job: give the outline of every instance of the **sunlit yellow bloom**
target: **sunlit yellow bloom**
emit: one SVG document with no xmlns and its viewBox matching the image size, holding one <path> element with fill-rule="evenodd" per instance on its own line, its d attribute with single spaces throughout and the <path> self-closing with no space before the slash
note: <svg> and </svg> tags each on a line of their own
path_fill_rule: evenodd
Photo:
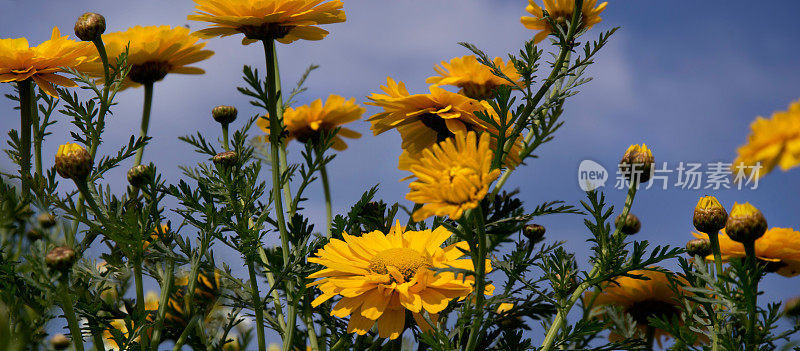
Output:
<svg viewBox="0 0 800 351">
<path fill-rule="evenodd" d="M 522 17 L 521 22 L 526 28 L 539 31 L 534 38 L 534 42 L 538 43 L 545 39 L 548 35 L 556 31 L 548 22 L 544 17 L 543 9 L 532 0 L 528 0 L 529 3 L 525 10 L 534 16 L 532 17 Z M 575 0 L 544 0 L 545 10 L 549 13 L 550 17 L 556 24 L 561 25 L 566 29 L 566 23 L 570 21 L 575 8 Z M 601 21 L 600 13 L 606 8 L 608 2 L 603 2 L 596 6 L 598 0 L 585 0 L 582 5 L 581 10 L 581 17 L 579 29 L 588 29 Z"/>
<path fill-rule="evenodd" d="M 737 149 L 737 157 L 732 166 L 735 173 L 740 170 L 749 175 L 755 168 L 749 168 L 759 164 L 762 168 L 758 170 L 757 177 L 762 177 L 778 166 L 785 171 L 800 165 L 800 99 L 790 104 L 788 111 L 775 112 L 771 118 L 767 119 L 759 116 L 750 126 L 751 131 L 747 138 L 747 143 Z"/>
<path fill-rule="evenodd" d="M 457 133 L 454 137 L 423 151 L 420 158 L 412 161 L 409 168 L 417 179 L 409 184 L 410 192 L 406 195 L 406 199 L 424 205 L 413 214 L 413 219 L 417 222 L 434 215 L 439 216 L 448 216 L 453 219 L 459 219 L 466 210 L 477 207 L 479 203 L 486 195 L 490 184 L 501 174 L 499 169 L 490 169 L 494 153 L 490 149 L 489 134 L 481 134 L 479 141 L 474 131 L 468 133 Z"/>
<path fill-rule="evenodd" d="M 125 31 L 109 33 L 102 36 L 109 57 L 114 58 L 125 52 L 126 46 L 129 46 L 127 63 L 132 67 L 121 88 L 153 83 L 162 79 L 169 73 L 190 74 L 204 74 L 204 70 L 197 67 L 187 66 L 209 58 L 215 53 L 210 50 L 202 50 L 206 43 L 202 42 L 198 43 L 199 37 L 191 35 L 188 28 L 164 26 L 138 26 L 132 27 Z M 88 66 L 93 76 L 102 78 L 104 76 L 102 64 L 98 62 L 94 62 Z"/>
<path fill-rule="evenodd" d="M 800 274 L 800 232 L 796 231 L 791 228 L 784 228 L 774 227 L 767 230 L 765 234 L 755 241 L 755 253 L 757 258 L 762 261 L 766 262 L 768 271 L 773 271 L 785 277 L 792 277 Z M 720 249 L 723 261 L 746 257 L 744 247 L 742 243 L 734 241 L 725 233 L 725 228 L 719 232 L 719 241 Z M 694 236 L 700 238 L 709 238 L 705 233 L 693 233 Z M 709 255 L 705 260 L 714 261 L 713 255 Z"/>
<path fill-rule="evenodd" d="M 304 105 L 296 108 L 288 107 L 283 114 L 285 127 L 288 133 L 289 140 L 294 139 L 304 143 L 309 140 L 314 140 L 321 131 L 331 131 L 336 128 L 340 128 L 333 140 L 333 149 L 338 150 L 345 150 L 347 146 L 342 138 L 360 138 L 361 134 L 349 128 L 339 127 L 342 125 L 360 119 L 362 114 L 367 110 L 355 103 L 355 99 L 346 100 L 340 96 L 331 94 L 324 103 L 319 98 L 308 105 Z M 265 118 L 260 118 L 255 122 L 265 133 L 269 134 L 269 120 L 267 115 Z"/>
<path fill-rule="evenodd" d="M 595 292 L 587 292 L 584 296 L 584 301 L 594 301 L 592 306 L 597 307 L 611 306 L 619 308 L 624 312 L 630 315 L 636 323 L 643 339 L 648 325 L 648 317 L 663 317 L 669 319 L 680 314 L 680 300 L 683 293 L 682 288 L 678 287 L 679 294 L 672 290 L 671 285 L 665 273 L 645 270 L 630 271 L 630 274 L 645 276 L 650 280 L 644 280 L 627 277 L 622 277 L 615 279 L 616 283 L 608 283 Z M 660 344 L 661 337 L 670 335 L 665 331 L 656 328 L 655 337 Z M 610 337 L 613 341 L 620 337 L 613 333 Z M 598 311 L 600 318 L 606 318 L 604 313 Z"/>
<path fill-rule="evenodd" d="M 428 268 L 443 268 L 450 267 L 474 270 L 471 259 L 460 259 L 469 248 L 465 241 L 442 248 L 441 246 L 452 234 L 443 227 L 419 231 L 404 231 L 397 224 L 388 235 L 376 230 L 358 237 L 343 233 L 344 241 L 334 238 L 323 248 L 316 252 L 316 257 L 310 257 L 307 261 L 325 266 L 322 270 L 310 275 L 310 279 L 321 278 L 307 286 L 318 285 L 322 294 L 311 303 L 315 307 L 337 295 L 342 296 L 330 314 L 342 318 L 349 316 L 348 332 L 362 335 L 371 329 L 376 322 L 380 337 L 394 339 L 398 338 L 404 330 L 406 309 L 412 312 L 424 332 L 429 326 L 420 322 L 420 313 L 427 312 L 435 318 L 436 314 L 445 309 L 451 300 L 464 298 L 473 290 L 474 276 L 465 277 L 449 272 L 435 272 Z M 489 285 L 484 293 L 492 294 L 494 287 Z M 487 272 L 491 269 L 487 259 Z"/>
<path fill-rule="evenodd" d="M 57 74 L 64 72 L 60 67 L 67 67 L 79 69 L 82 64 L 96 58 L 96 52 L 91 43 L 74 41 L 65 36 L 61 36 L 58 27 L 53 27 L 51 39 L 43 42 L 38 46 L 30 47 L 26 38 L 10 39 L 0 39 L 0 83 L 16 81 L 20 82 L 30 78 L 44 91 L 51 96 L 58 97 L 58 94 L 52 84 L 67 87 L 75 87 L 76 83 L 69 79 Z"/>
<path fill-rule="evenodd" d="M 449 62 L 443 61 L 440 66 L 435 66 L 434 69 L 439 75 L 430 77 L 426 79 L 426 83 L 437 85 L 449 85 L 459 87 L 462 94 L 475 99 L 486 99 L 491 98 L 493 89 L 502 85 L 512 85 L 509 81 L 493 74 L 490 68 L 478 62 L 474 55 L 468 55 L 461 57 L 453 58 Z M 505 63 L 502 58 L 497 57 L 492 61 L 502 72 L 517 84 L 520 80 L 520 76 L 511 61 Z"/>
<path fill-rule="evenodd" d="M 367 119 L 372 123 L 371 129 L 375 136 L 394 128 L 398 129 L 403 140 L 401 147 L 413 154 L 417 154 L 436 143 L 451 137 L 457 132 L 464 132 L 478 129 L 482 129 L 480 120 L 473 113 L 484 108 L 479 101 L 434 86 L 430 87 L 430 94 L 409 94 L 403 82 L 396 82 L 391 78 L 387 78 L 387 86 L 380 86 L 386 94 L 374 93 L 368 98 L 373 101 L 365 104 L 382 107 L 384 112 L 376 114 Z"/>
<path fill-rule="evenodd" d="M 157 293 L 153 291 L 148 291 L 145 297 L 145 310 L 148 315 L 148 321 L 153 321 L 152 316 L 158 311 L 159 303 L 159 297 Z M 112 333 L 108 330 L 103 330 L 103 337 L 106 349 L 111 350 L 119 350 L 121 349 L 112 336 Z M 126 339 L 127 339 L 129 331 L 124 319 L 115 319 L 110 322 L 111 327 L 121 332 Z M 146 333 L 150 334 L 153 330 L 148 328 L 148 330 L 141 331 L 140 333 Z M 138 341 L 140 337 L 136 337 L 134 341 Z M 135 324 L 133 328 L 136 328 Z"/>
<path fill-rule="evenodd" d="M 227 1 L 211 0 L 195 0 L 196 6 L 196 15 L 190 15 L 186 18 L 193 21 L 212 22 L 211 27 L 197 31 L 196 34 L 204 38 L 223 37 L 241 33 L 246 35 L 242 41 L 245 45 L 261 40 L 273 38 L 282 43 L 287 44 L 299 39 L 310 40 L 322 40 L 329 32 L 316 25 L 344 22 L 346 18 L 342 2 L 338 0 L 329 1 L 323 0 L 231 0 Z"/>
</svg>

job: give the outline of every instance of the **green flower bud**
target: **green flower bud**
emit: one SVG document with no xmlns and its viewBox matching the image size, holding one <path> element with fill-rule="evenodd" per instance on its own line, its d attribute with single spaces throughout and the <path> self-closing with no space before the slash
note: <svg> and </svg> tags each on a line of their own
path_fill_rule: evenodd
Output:
<svg viewBox="0 0 800 351">
<path fill-rule="evenodd" d="M 76 253 L 72 248 L 65 246 L 60 246 L 52 249 L 47 253 L 45 257 L 45 261 L 48 267 L 54 270 L 64 271 L 70 268 L 75 262 L 77 258 Z"/>
<path fill-rule="evenodd" d="M 706 196 L 700 199 L 694 211 L 693 224 L 698 231 L 709 234 L 716 234 L 717 232 L 725 227 L 728 215 L 724 208 L 714 196 Z"/>
<path fill-rule="evenodd" d="M 221 105 L 213 108 L 212 111 L 212 116 L 214 120 L 221 124 L 228 124 L 233 122 L 237 117 L 237 112 L 236 108 L 232 106 Z"/>
<path fill-rule="evenodd" d="M 638 233 L 641 228 L 641 223 L 638 218 L 638 217 L 630 213 L 628 213 L 627 217 L 623 219 L 622 215 L 617 216 L 615 220 L 615 226 L 620 229 L 621 232 L 627 235 L 632 235 Z"/>
<path fill-rule="evenodd" d="M 74 143 L 60 145 L 55 157 L 55 168 L 60 176 L 67 179 L 81 179 L 86 177 L 92 169 L 93 163 L 91 156 L 86 150 L 86 149 Z"/>
<path fill-rule="evenodd" d="M 687 242 L 686 247 L 687 253 L 692 257 L 696 256 L 705 257 L 711 254 L 712 252 L 710 241 L 706 239 L 694 239 Z"/>
<path fill-rule="evenodd" d="M 764 235 L 767 229 L 767 223 L 762 213 L 755 207 L 748 203 L 741 204 L 735 203 L 727 220 L 725 229 L 728 236 L 733 240 L 741 243 L 754 241 Z"/>
<path fill-rule="evenodd" d="M 238 160 L 238 154 L 232 151 L 223 152 L 218 154 L 212 158 L 214 164 L 221 165 L 225 167 L 230 167 L 235 165 Z"/>
<path fill-rule="evenodd" d="M 93 41 L 97 39 L 100 39 L 106 28 L 105 18 L 101 15 L 96 13 L 87 12 L 80 16 L 76 22 L 74 27 L 74 31 L 77 37 L 83 41 Z"/>
<path fill-rule="evenodd" d="M 48 229 L 52 227 L 56 224 L 56 219 L 54 215 L 50 213 L 41 213 L 37 218 L 37 220 L 40 226 L 45 229 Z"/>
<path fill-rule="evenodd" d="M 619 168 L 626 178 L 631 181 L 638 180 L 639 183 L 644 183 L 650 180 L 653 170 L 654 158 L 649 148 L 644 144 L 639 145 L 635 144 L 628 148 L 620 162 Z"/>
<path fill-rule="evenodd" d="M 544 226 L 537 224 L 527 224 L 523 229 L 523 235 L 532 243 L 537 243 L 543 240 L 546 230 Z"/>
<path fill-rule="evenodd" d="M 127 179 L 130 185 L 135 187 L 139 187 L 144 184 L 152 180 L 153 176 L 152 168 L 147 165 L 138 165 L 131 168 L 127 173 Z"/>
</svg>

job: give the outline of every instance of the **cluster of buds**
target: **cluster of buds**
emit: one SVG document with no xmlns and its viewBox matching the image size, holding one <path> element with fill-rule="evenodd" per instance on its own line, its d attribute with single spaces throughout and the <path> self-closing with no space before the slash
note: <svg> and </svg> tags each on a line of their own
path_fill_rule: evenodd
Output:
<svg viewBox="0 0 800 351">
<path fill-rule="evenodd" d="M 639 232 L 641 228 L 641 223 L 637 216 L 633 215 L 632 213 L 628 213 L 624 218 L 621 214 L 615 218 L 615 227 L 619 228 L 621 232 L 627 235 L 631 235 L 635 234 Z"/>
<path fill-rule="evenodd" d="M 95 13 L 88 12 L 81 15 L 75 23 L 74 30 L 76 36 L 83 41 L 94 41 L 100 39 L 106 28 L 105 18 L 102 15 Z"/>
<path fill-rule="evenodd" d="M 55 167 L 58 174 L 62 177 L 67 179 L 80 180 L 86 178 L 92 169 L 93 163 L 91 156 L 86 150 L 86 149 L 75 143 L 68 143 L 59 146 L 58 150 L 55 156 Z"/>
<path fill-rule="evenodd" d="M 741 243 L 752 242 L 763 236 L 767 229 L 767 223 L 765 218 L 761 212 L 749 203 L 740 204 L 735 203 L 727 220 L 725 227 L 726 232 L 730 239 Z"/>
<path fill-rule="evenodd" d="M 635 184 L 644 183 L 649 181 L 653 172 L 654 158 L 649 148 L 644 144 L 633 144 L 626 151 L 620 162 L 619 167 L 620 172 L 630 181 Z"/>
</svg>

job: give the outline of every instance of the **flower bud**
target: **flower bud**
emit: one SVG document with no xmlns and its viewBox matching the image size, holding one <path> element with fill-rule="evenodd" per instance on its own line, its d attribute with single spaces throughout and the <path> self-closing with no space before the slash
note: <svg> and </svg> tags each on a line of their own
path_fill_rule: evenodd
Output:
<svg viewBox="0 0 800 351">
<path fill-rule="evenodd" d="M 139 187 L 144 184 L 152 180 L 153 176 L 152 168 L 147 165 L 138 165 L 131 168 L 127 173 L 127 179 L 130 185 L 135 187 Z"/>
<path fill-rule="evenodd" d="M 523 227 L 523 235 L 532 243 L 537 243 L 543 240 L 546 230 L 544 226 L 537 224 L 529 224 Z"/>
<path fill-rule="evenodd" d="M 637 216 L 630 213 L 628 213 L 627 217 L 623 218 L 621 214 L 616 217 L 615 222 L 615 227 L 619 228 L 621 232 L 627 235 L 632 235 L 638 233 L 641 228 L 641 223 Z"/>
<path fill-rule="evenodd" d="M 792 317 L 800 317 L 800 297 L 794 297 L 784 302 L 784 315 Z"/>
<path fill-rule="evenodd" d="M 45 257 L 45 261 L 48 267 L 54 270 L 58 270 L 63 271 L 70 268 L 75 262 L 77 257 L 75 252 L 72 248 L 65 246 L 61 246 L 53 248 L 49 251 Z"/>
<path fill-rule="evenodd" d="M 50 340 L 50 344 L 52 345 L 55 350 L 64 350 L 68 348 L 71 342 L 69 338 L 67 338 L 64 334 L 58 333 L 60 334 L 55 334 Z"/>
<path fill-rule="evenodd" d="M 228 152 L 223 152 L 216 155 L 212 158 L 214 164 L 221 165 L 225 167 L 230 167 L 236 164 L 238 160 L 238 153 L 231 151 L 226 151 Z"/>
<path fill-rule="evenodd" d="M 621 172 L 628 180 L 643 183 L 648 182 L 653 171 L 654 158 L 649 148 L 644 144 L 634 144 L 628 148 L 620 162 L 619 168 Z"/>
<path fill-rule="evenodd" d="M 92 168 L 93 162 L 91 156 L 84 148 L 77 144 L 73 143 L 67 143 L 60 146 L 55 156 L 55 167 L 59 175 L 64 178 L 76 180 L 84 178 L 88 175 Z"/>
<path fill-rule="evenodd" d="M 725 227 L 728 215 L 724 208 L 714 196 L 705 196 L 700 199 L 694 211 L 693 224 L 698 231 L 712 235 Z"/>
<path fill-rule="evenodd" d="M 51 213 L 41 213 L 37 218 L 37 220 L 40 226 L 45 229 L 48 229 L 52 227 L 56 224 L 56 220 L 55 216 Z"/>
<path fill-rule="evenodd" d="M 754 241 L 764 235 L 767 229 L 767 223 L 762 213 L 755 207 L 748 203 L 741 204 L 735 203 L 727 220 L 725 229 L 728 236 L 733 240 L 741 243 Z"/>
<path fill-rule="evenodd" d="M 93 41 L 99 39 L 104 32 L 106 28 L 105 18 L 101 15 L 96 13 L 86 12 L 79 17 L 74 26 L 74 31 L 77 37 L 83 41 Z"/>
<path fill-rule="evenodd" d="M 687 253 L 692 257 L 696 256 L 705 257 L 711 254 L 712 252 L 710 241 L 706 239 L 694 239 L 687 242 L 686 247 Z"/>
<path fill-rule="evenodd" d="M 44 236 L 42 232 L 36 229 L 31 229 L 26 232 L 27 239 L 28 238 L 31 242 L 36 241 L 42 239 Z"/>
<path fill-rule="evenodd" d="M 237 112 L 236 108 L 232 106 L 221 105 L 213 108 L 212 111 L 212 116 L 214 120 L 221 124 L 228 124 L 233 122 L 237 117 Z"/>
</svg>

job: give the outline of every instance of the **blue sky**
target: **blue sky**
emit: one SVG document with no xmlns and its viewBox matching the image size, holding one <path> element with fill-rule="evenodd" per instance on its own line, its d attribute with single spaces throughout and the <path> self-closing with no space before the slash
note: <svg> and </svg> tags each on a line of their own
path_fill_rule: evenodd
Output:
<svg viewBox="0 0 800 351">
<path fill-rule="evenodd" d="M 798 45 L 800 2 L 789 0 L 761 2 L 741 1 L 612 1 L 602 15 L 603 19 L 583 40 L 593 39 L 603 30 L 622 27 L 586 72 L 596 78 L 566 103 L 565 125 L 555 140 L 539 149 L 539 157 L 515 172 L 506 188 L 519 188 L 528 207 L 557 198 L 573 205 L 585 198 L 576 181 L 579 161 L 590 158 L 612 171 L 628 144 L 644 142 L 652 148 L 656 159 L 674 169 L 679 162 L 732 162 L 737 147 L 744 143 L 752 119 L 786 109 L 789 103 L 800 98 L 800 49 Z M 324 27 L 332 33 L 322 41 L 280 45 L 278 51 L 284 88 L 290 88 L 309 64 L 321 64 L 308 81 L 309 91 L 298 98 L 300 105 L 333 93 L 363 101 L 390 77 L 404 81 L 413 94 L 428 91 L 424 79 L 434 74 L 432 66 L 468 52 L 456 42 L 470 41 L 494 57 L 515 51 L 534 34 L 519 23 L 527 1 L 408 0 L 404 1 L 345 0 L 347 22 Z M 263 71 L 263 50 L 258 45 L 242 46 L 238 37 L 209 40 L 207 47 L 217 54 L 197 65 L 208 72 L 202 76 L 169 75 L 156 85 L 150 136 L 155 137 L 145 152 L 145 161 L 155 162 L 169 183 L 180 178 L 178 166 L 203 161 L 176 137 L 200 131 L 209 136 L 219 136 L 218 126 L 210 117 L 210 108 L 220 104 L 236 105 L 242 117 L 258 113 L 234 87 L 241 85 L 241 65 L 252 65 Z M 735 202 L 749 201 L 762 210 L 771 226 L 800 228 L 796 199 L 800 192 L 799 171 L 775 172 L 762 179 L 757 190 L 686 190 L 673 187 L 639 191 L 633 211 L 643 221 L 642 230 L 635 238 L 649 240 L 654 244 L 682 246 L 692 235 L 691 214 L 699 196 L 715 194 L 728 209 Z M 53 25 L 70 34 L 75 18 L 85 11 L 101 12 L 107 19 L 108 31 L 123 30 L 134 25 L 188 25 L 195 30 L 203 24 L 185 20 L 194 7 L 192 1 L 71 1 L 67 2 L 0 0 L 0 38 L 27 37 L 33 46 L 48 38 Z M 372 137 L 367 122 L 356 122 L 350 127 L 364 133 L 364 138 L 348 142 L 351 148 L 339 155 L 330 169 L 335 212 L 344 212 L 370 185 L 382 184 L 378 196 L 388 202 L 404 201 L 407 185 L 397 180 L 407 175 L 396 168 L 400 139 L 394 132 Z M 138 131 L 143 90 L 131 89 L 122 93 L 109 125 L 102 152 L 109 152 Z M 549 240 L 566 240 L 568 249 L 577 253 L 581 267 L 587 267 L 588 233 L 577 216 L 541 217 Z M 800 279 L 769 275 L 763 284 L 766 300 L 782 300 L 800 293 Z M 62 116 L 45 145 L 46 155 L 68 140 L 71 125 Z M 17 129 L 19 117 L 9 100 L 0 100 L 0 130 Z M 306 214 L 320 223 L 324 215 L 320 187 L 313 187 Z M 121 194 L 127 166 L 110 172 L 105 181 Z M 609 201 L 620 208 L 625 192 L 613 189 L 613 173 L 606 191 Z M 0 93 L 13 92 L 11 84 L 1 84 Z M 2 157 L 0 168 L 8 170 L 10 161 Z M 299 160 L 299 149 L 292 148 L 290 158 Z M 368 105 L 366 117 L 380 111 Z M 231 255 L 229 262 L 238 265 L 238 256 Z M 8 136 L 3 131 L 0 139 L 4 146 Z M 46 167 L 52 165 L 51 156 L 45 156 Z"/>
</svg>

